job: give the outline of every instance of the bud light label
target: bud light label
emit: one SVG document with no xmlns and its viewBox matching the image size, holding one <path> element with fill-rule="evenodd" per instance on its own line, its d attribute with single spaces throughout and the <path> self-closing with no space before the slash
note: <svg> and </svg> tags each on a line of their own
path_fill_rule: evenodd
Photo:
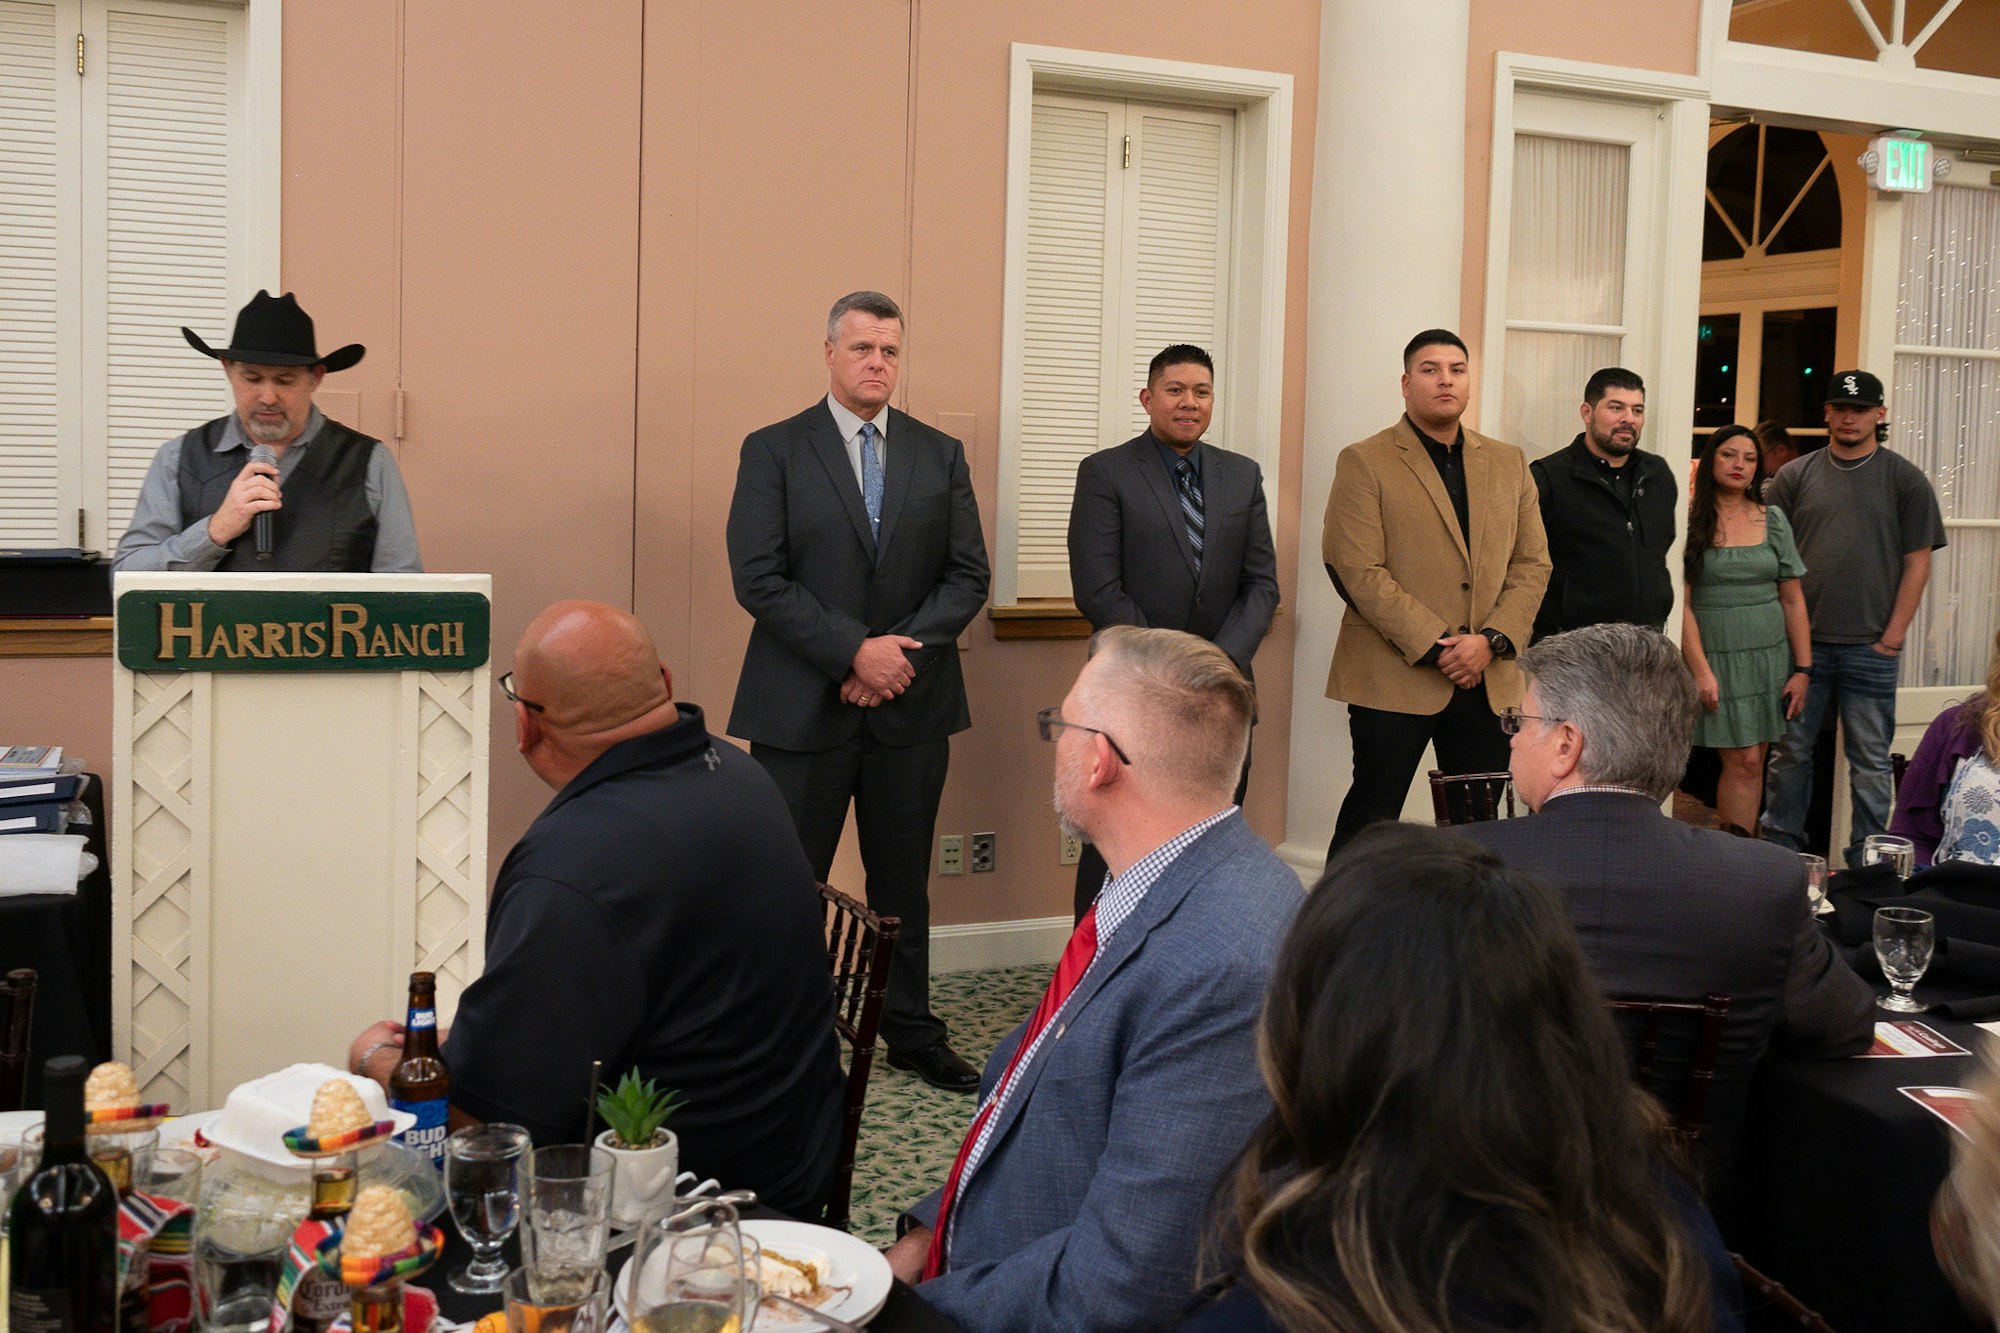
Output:
<svg viewBox="0 0 2000 1333">
<path fill-rule="evenodd" d="M 416 1121 L 409 1129 L 395 1136 L 395 1140 L 442 1169 L 445 1141 L 448 1136 L 448 1099 L 409 1101 L 392 1098 L 389 1103 L 393 1109 L 415 1115 Z"/>
<path fill-rule="evenodd" d="M 409 1009 L 406 1027 L 412 1030 L 434 1030 L 437 1025 L 435 1009 Z"/>
</svg>

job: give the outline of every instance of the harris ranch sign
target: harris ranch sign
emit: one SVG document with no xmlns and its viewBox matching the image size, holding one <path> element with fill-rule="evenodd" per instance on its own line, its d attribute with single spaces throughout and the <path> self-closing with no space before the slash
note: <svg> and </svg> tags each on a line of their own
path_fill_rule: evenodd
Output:
<svg viewBox="0 0 2000 1333">
<path fill-rule="evenodd" d="M 490 600 L 481 594 L 452 592 L 211 590 L 133 590 L 119 596 L 116 607 L 117 656 L 122 666 L 135 671 L 446 671 L 474 669 L 488 662 L 490 644 Z"/>
</svg>

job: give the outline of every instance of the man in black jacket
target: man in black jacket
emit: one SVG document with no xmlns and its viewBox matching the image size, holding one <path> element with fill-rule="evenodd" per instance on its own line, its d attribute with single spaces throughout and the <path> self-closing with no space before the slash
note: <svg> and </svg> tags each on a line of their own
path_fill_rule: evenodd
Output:
<svg viewBox="0 0 2000 1333">
<path fill-rule="evenodd" d="M 1554 570 L 1534 627 L 1535 638 L 1592 624 L 1631 623 L 1662 630 L 1674 604 L 1666 557 L 1674 539 L 1681 492 L 1667 461 L 1637 447 L 1644 423 L 1645 393 L 1642 378 L 1625 368 L 1609 367 L 1596 371 L 1587 382 L 1580 414 L 1584 429 L 1567 448 L 1531 464 Z"/>
</svg>

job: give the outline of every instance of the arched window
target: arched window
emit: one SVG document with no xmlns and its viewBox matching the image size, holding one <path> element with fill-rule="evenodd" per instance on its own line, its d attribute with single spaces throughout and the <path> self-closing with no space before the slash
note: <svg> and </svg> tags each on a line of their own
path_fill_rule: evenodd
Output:
<svg viewBox="0 0 2000 1333">
<path fill-rule="evenodd" d="M 1842 244 L 1839 195 L 1824 142 L 1814 131 L 1766 125 L 1743 125 L 1712 145 L 1708 160 L 1703 262 L 1836 249 Z"/>
</svg>

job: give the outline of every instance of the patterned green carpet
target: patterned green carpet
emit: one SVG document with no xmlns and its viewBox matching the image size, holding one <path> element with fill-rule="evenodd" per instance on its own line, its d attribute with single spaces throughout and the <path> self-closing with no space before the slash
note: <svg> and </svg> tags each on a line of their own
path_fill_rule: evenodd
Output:
<svg viewBox="0 0 2000 1333">
<path fill-rule="evenodd" d="M 883 1247 L 894 1239 L 895 1219 L 902 1209 L 942 1184 L 976 1106 L 976 1097 L 934 1090 L 913 1074 L 891 1069 L 878 1048 L 859 1136 L 853 1195 L 853 1234 Z M 1048 966 L 948 974 L 931 980 L 932 1009 L 947 1023 L 955 1050 L 980 1068 L 998 1040 L 1031 1013 L 1052 974 Z"/>
</svg>

